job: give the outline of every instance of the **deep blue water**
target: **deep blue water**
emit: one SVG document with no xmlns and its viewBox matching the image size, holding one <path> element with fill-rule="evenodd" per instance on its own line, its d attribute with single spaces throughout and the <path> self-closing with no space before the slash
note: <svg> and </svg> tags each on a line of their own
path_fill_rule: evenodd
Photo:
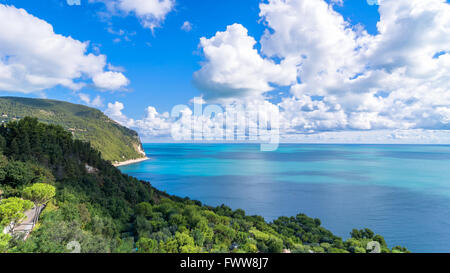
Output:
<svg viewBox="0 0 450 273">
<path fill-rule="evenodd" d="M 390 246 L 403 245 L 416 252 L 450 252 L 450 146 L 404 145 L 319 145 L 283 144 L 276 152 L 260 152 L 259 145 L 247 144 L 144 144 L 144 148 L 150 160 L 136 164 L 120 167 L 123 172 L 149 182 L 157 188 L 182 197 L 187 196 L 213 206 L 224 203 L 234 209 L 241 208 L 249 214 L 263 215 L 268 222 L 280 216 L 291 216 L 301 213 L 321 219 L 323 226 L 345 239 L 353 228 L 369 228 L 384 236 Z"/>
</svg>

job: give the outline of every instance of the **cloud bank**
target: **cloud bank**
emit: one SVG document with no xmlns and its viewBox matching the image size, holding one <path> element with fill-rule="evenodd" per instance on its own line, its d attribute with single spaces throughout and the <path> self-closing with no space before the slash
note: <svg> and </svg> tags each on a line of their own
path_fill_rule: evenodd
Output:
<svg viewBox="0 0 450 273">
<path fill-rule="evenodd" d="M 274 106 L 280 109 L 280 125 L 284 140 L 304 139 L 310 136 L 324 136 L 336 132 L 359 135 L 381 132 L 376 139 L 423 139 L 427 135 L 431 140 L 436 134 L 445 140 L 450 128 L 450 4 L 443 0 L 387 0 L 379 1 L 380 20 L 377 24 L 378 33 L 372 36 L 360 25 L 353 25 L 333 9 L 333 5 L 321 0 L 268 0 L 260 4 L 260 18 L 266 29 L 258 44 L 255 38 L 250 36 L 243 25 L 236 23 L 210 37 L 201 38 L 199 46 L 205 56 L 200 68 L 193 76 L 196 86 L 202 91 L 205 101 L 224 104 L 237 103 L 246 104 L 258 101 L 269 108 Z M 147 120 L 154 119 L 159 115 L 153 114 L 144 122 L 134 121 L 135 128 L 155 134 L 146 127 L 155 125 Z M 272 92 L 281 88 L 288 89 L 290 95 L 281 97 L 277 103 L 272 103 Z"/>
<path fill-rule="evenodd" d="M 107 64 L 105 55 L 96 55 L 87 52 L 89 43 L 80 41 L 55 33 L 52 26 L 46 22 L 28 13 L 22 9 L 18 9 L 13 6 L 4 5 L 0 4 L 0 17 L 3 21 L 0 25 L 0 90 L 27 93 L 37 92 L 60 85 L 77 91 L 87 85 L 92 85 L 98 88 L 108 90 L 115 90 L 125 87 L 128 83 L 128 79 L 121 73 L 106 71 Z"/>
<path fill-rule="evenodd" d="M 309 0 L 271 0 L 260 5 L 260 16 L 267 28 L 260 41 L 261 49 L 259 53 L 253 48 L 255 42 L 241 43 L 240 39 L 255 40 L 247 36 L 244 26 L 229 26 L 225 32 L 218 32 L 214 38 L 202 38 L 200 44 L 206 59 L 201 70 L 195 73 L 194 77 L 206 94 L 205 99 L 217 97 L 240 99 L 249 94 L 253 97 L 274 89 L 270 84 L 289 87 L 292 97 L 286 98 L 278 105 L 299 121 L 292 126 L 314 130 L 356 129 L 360 130 L 383 129 L 449 129 L 450 77 L 450 5 L 444 0 L 386 0 L 379 3 L 380 20 L 377 25 L 378 35 L 370 35 L 359 25 L 351 25 L 325 1 Z M 296 70 L 296 75 L 292 76 L 292 65 Z M 279 64 L 274 64 L 272 60 L 281 60 Z M 235 35 L 237 27 L 241 35 Z"/>
</svg>

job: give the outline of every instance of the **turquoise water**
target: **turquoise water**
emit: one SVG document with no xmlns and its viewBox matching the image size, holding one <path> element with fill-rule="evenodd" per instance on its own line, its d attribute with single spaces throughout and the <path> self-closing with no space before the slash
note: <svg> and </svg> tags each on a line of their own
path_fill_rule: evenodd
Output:
<svg viewBox="0 0 450 273">
<path fill-rule="evenodd" d="M 450 252 L 450 146 L 400 145 L 315 145 L 283 144 L 276 152 L 260 152 L 259 145 L 247 144 L 145 144 L 144 148 L 150 160 L 136 164 L 120 167 L 123 172 L 149 182 L 157 188 L 182 197 L 187 196 L 213 206 L 224 203 L 234 209 L 241 208 L 249 214 L 263 215 L 268 222 L 280 216 L 292 216 L 303 212 L 311 217 L 319 218 L 324 226 L 343 238 L 348 238 L 352 228 L 369 228 L 384 236 L 389 245 L 403 245 L 416 252 Z"/>
</svg>

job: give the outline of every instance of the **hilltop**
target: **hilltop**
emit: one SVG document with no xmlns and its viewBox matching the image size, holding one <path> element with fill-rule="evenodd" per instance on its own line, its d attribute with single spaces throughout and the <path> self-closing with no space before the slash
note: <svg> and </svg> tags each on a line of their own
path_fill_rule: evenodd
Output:
<svg viewBox="0 0 450 273">
<path fill-rule="evenodd" d="M 70 131 L 75 139 L 91 143 L 92 147 L 101 152 L 103 159 L 108 160 L 114 163 L 134 159 L 145 157 L 139 137 L 136 132 L 121 125 L 110 119 L 99 110 L 85 106 L 56 100 L 26 98 L 12 97 L 0 97 L 0 122 L 5 123 L 11 121 L 20 119 L 27 116 L 36 118 L 41 122 L 48 124 L 60 125 L 66 130 Z"/>
</svg>

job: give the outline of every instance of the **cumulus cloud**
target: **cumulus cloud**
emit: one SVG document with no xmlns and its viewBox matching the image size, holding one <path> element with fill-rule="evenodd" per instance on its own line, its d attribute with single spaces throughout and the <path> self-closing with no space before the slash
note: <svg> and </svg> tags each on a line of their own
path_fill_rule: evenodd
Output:
<svg viewBox="0 0 450 273">
<path fill-rule="evenodd" d="M 55 34 L 52 26 L 46 22 L 28 13 L 22 9 L 0 4 L 0 16 L 2 20 L 0 27 L 0 90 L 28 93 L 41 91 L 59 85 L 75 90 L 78 90 L 91 82 L 87 81 L 91 78 L 97 87 L 107 89 L 118 89 L 129 83 L 125 76 L 120 73 L 116 73 L 113 78 L 110 71 L 105 71 L 106 61 L 106 56 L 87 53 L 88 42 L 81 42 L 70 37 Z M 111 84 L 101 80 L 109 77 L 115 79 Z"/>
<path fill-rule="evenodd" d="M 281 108 L 286 134 L 305 134 L 332 131 L 391 130 L 449 130 L 450 88 L 450 4 L 442 0 L 389 0 L 379 1 L 380 20 L 377 24 L 378 34 L 370 35 L 361 25 L 353 25 L 333 9 L 333 4 L 341 1 L 334 1 L 330 4 L 322 0 L 269 0 L 260 4 L 261 20 L 267 28 L 260 40 L 260 51 L 256 51 L 256 40 L 248 35 L 244 27 L 237 24 L 229 26 L 225 32 L 219 32 L 210 39 L 202 38 L 200 43 L 205 59 L 200 70 L 194 74 L 194 80 L 204 92 L 206 100 L 232 99 L 236 101 L 259 99 L 280 86 L 290 87 L 291 97 L 283 98 L 277 105 Z"/>
<path fill-rule="evenodd" d="M 212 111 L 205 105 L 202 110 L 203 115 L 196 115 L 192 109 L 180 106 L 174 113 L 160 113 L 153 107 L 148 107 L 144 118 L 136 120 L 126 117 L 122 112 L 124 105 L 119 102 L 108 104 L 108 109 L 105 113 L 121 124 L 137 130 L 144 141 L 214 141 L 218 142 L 231 141 L 259 141 L 266 143 L 273 129 L 278 134 L 280 142 L 299 143 L 407 143 L 413 144 L 422 143 L 430 144 L 450 143 L 450 134 L 444 130 L 408 129 L 376 129 L 364 131 L 348 130 L 328 130 L 328 128 L 345 128 L 347 116 L 343 112 L 338 110 L 328 114 L 317 109 L 328 107 L 319 102 L 310 101 L 305 103 L 297 101 L 285 101 L 281 106 L 273 104 L 267 101 L 256 101 L 251 103 L 243 104 L 236 103 L 223 107 L 212 115 Z M 295 115 L 295 111 L 299 112 L 309 110 L 312 116 L 304 118 Z M 265 123 L 264 121 L 273 120 L 270 115 L 278 115 L 277 123 Z M 307 129 L 318 127 L 324 129 L 320 131 Z M 311 124 L 311 120 L 316 120 L 317 124 Z M 298 106 L 304 109 L 298 110 Z M 361 126 L 368 126 L 363 123 Z"/>
<path fill-rule="evenodd" d="M 146 115 L 143 119 L 139 120 L 135 120 L 126 116 L 121 112 L 124 108 L 123 103 L 117 101 L 114 103 L 108 103 L 107 108 L 104 113 L 110 117 L 110 118 L 127 127 L 137 129 L 142 137 L 167 137 L 170 135 L 172 127 L 174 120 L 169 117 L 169 113 L 166 112 L 161 114 L 157 112 L 156 108 L 151 106 L 147 107 L 146 111 Z M 189 117 L 190 115 L 193 113 L 189 113 Z M 186 119 L 182 120 L 186 122 Z"/>
<path fill-rule="evenodd" d="M 94 76 L 93 81 L 96 86 L 102 89 L 111 90 L 117 90 L 124 86 L 128 85 L 129 81 L 122 73 L 118 72 L 108 71 Z"/>
<path fill-rule="evenodd" d="M 125 15 L 132 14 L 136 16 L 140 21 L 143 27 L 151 29 L 153 31 L 156 27 L 160 27 L 161 23 L 164 21 L 167 14 L 174 9 L 175 4 L 175 0 L 88 0 L 91 2 L 101 2 L 105 4 L 108 10 L 112 15 L 116 15 L 125 14 Z"/>
<path fill-rule="evenodd" d="M 362 32 L 358 34 L 333 8 L 324 1 L 310 0 L 299 0 L 289 1 L 273 0 L 260 5 L 260 15 L 268 26 L 261 40 L 262 53 L 271 57 L 288 58 L 298 56 L 302 57 L 299 66 L 298 72 L 301 82 L 296 90 L 296 94 L 305 93 L 323 94 L 327 85 L 334 85 L 343 78 L 353 77 L 361 68 L 358 62 L 358 51 L 363 50 L 366 33 Z M 311 86 L 304 87 L 305 83 Z"/>
<path fill-rule="evenodd" d="M 206 104 L 206 101 L 202 98 L 204 97 L 195 97 L 191 99 L 190 98 L 189 103 L 194 104 L 202 104 L 200 105 Z"/>
<path fill-rule="evenodd" d="M 189 21 L 185 21 L 181 27 L 182 30 L 188 32 L 190 32 L 192 29 L 192 25 Z"/>
<path fill-rule="evenodd" d="M 125 126 L 131 127 L 133 120 L 125 116 L 121 111 L 125 108 L 124 107 L 123 103 L 117 101 L 114 103 L 108 103 L 107 108 L 104 113 L 109 116 L 112 119 L 121 124 Z"/>
<path fill-rule="evenodd" d="M 202 37 L 200 41 L 200 47 L 202 48 L 206 61 L 202 64 L 202 68 L 198 71 L 194 73 L 194 80 L 197 86 L 205 92 L 205 99 L 213 100 L 240 97 L 253 97 L 261 95 L 266 92 L 273 90 L 271 83 L 282 85 L 288 85 L 294 82 L 296 78 L 296 68 L 292 65 L 292 60 L 285 60 L 278 64 L 271 60 L 262 58 L 255 48 L 256 41 L 253 37 L 249 36 L 246 28 L 239 24 L 234 24 L 227 27 L 226 31 L 222 32 L 217 32 L 215 36 L 209 39 Z"/>
<path fill-rule="evenodd" d="M 203 97 L 191 100 L 194 110 L 183 108 L 180 116 L 175 117 L 158 113 L 155 108 L 149 107 L 145 118 L 138 120 L 125 118 L 128 125 L 142 133 L 145 140 L 170 136 L 179 140 L 190 139 L 225 141 L 228 133 L 245 140 L 251 130 L 257 130 L 261 127 L 260 120 L 247 114 L 256 112 L 268 116 L 277 112 L 278 120 L 276 125 L 282 142 L 387 143 L 450 143 L 450 4 L 442 0 L 389 0 L 379 1 L 380 20 L 377 24 L 378 34 L 370 35 L 361 25 L 353 25 L 333 9 L 333 5 L 342 1 L 326 2 L 322 0 L 268 0 L 260 4 L 260 15 L 266 29 L 258 44 L 242 25 L 234 24 L 210 38 L 202 37 L 199 46 L 205 56 L 201 69 L 193 74 L 194 82 L 204 92 Z M 201 106 L 205 110 L 210 102 L 220 102 L 222 111 L 213 114 L 195 115 L 195 108 Z M 276 90 L 282 86 L 289 89 L 291 95 L 278 98 L 276 103 L 269 101 L 269 92 Z M 235 121 L 232 131 L 225 126 L 230 119 Z M 125 119 L 120 111 L 118 118 Z"/>
<path fill-rule="evenodd" d="M 169 113 L 166 112 L 161 114 L 157 112 L 156 108 L 149 106 L 146 110 L 146 116 L 142 120 L 138 120 L 134 122 L 133 127 L 140 128 L 143 135 L 150 136 L 167 136 L 169 135 L 172 123 L 170 121 L 169 117 Z"/>
<path fill-rule="evenodd" d="M 199 106 L 203 102 L 201 98 L 194 100 L 194 112 L 189 107 L 181 105 L 174 108 L 170 114 L 168 112 L 160 113 L 154 107 L 150 106 L 146 109 L 146 116 L 142 119 L 136 120 L 126 117 L 122 112 L 124 105 L 118 101 L 113 104 L 109 103 L 108 108 L 105 112 L 109 117 L 125 126 L 138 130 L 141 136 L 145 139 L 163 138 L 175 140 L 239 140 L 251 139 L 251 132 L 256 132 L 253 136 L 258 137 L 263 135 L 263 130 L 267 130 L 269 126 L 268 116 L 278 111 L 278 107 L 266 101 L 257 101 L 246 104 L 233 104 L 229 105 L 225 108 L 210 105 L 205 107 L 197 112 Z M 262 122 L 263 116 L 267 122 Z"/>
<path fill-rule="evenodd" d="M 79 98 L 85 103 L 90 106 L 97 107 L 102 107 L 103 105 L 103 99 L 98 95 L 93 99 L 91 101 L 91 97 L 87 94 L 83 93 L 78 93 Z"/>
</svg>

